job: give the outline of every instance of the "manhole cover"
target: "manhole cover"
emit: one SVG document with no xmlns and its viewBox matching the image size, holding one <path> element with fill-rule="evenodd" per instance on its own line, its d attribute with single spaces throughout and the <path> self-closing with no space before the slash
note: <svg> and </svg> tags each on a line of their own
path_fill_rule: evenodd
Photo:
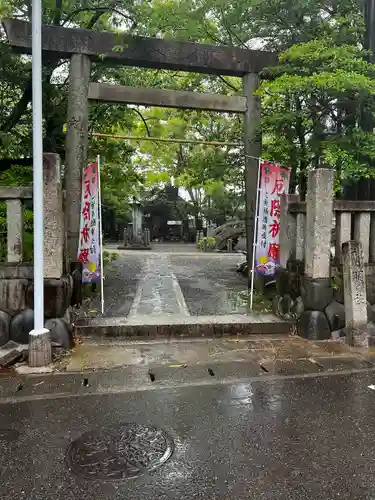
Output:
<svg viewBox="0 0 375 500">
<path fill-rule="evenodd" d="M 0 441 L 6 441 L 8 442 L 15 441 L 17 440 L 19 436 L 19 432 L 17 430 L 11 429 L 0 429 Z"/>
<path fill-rule="evenodd" d="M 164 431 L 151 427 L 134 424 L 125 424 L 106 430 L 96 430 L 87 432 L 71 443 L 67 453 L 68 464 L 72 472 L 90 479 L 103 480 L 122 480 L 140 475 L 158 468 L 170 458 L 173 452 L 173 441 Z"/>
</svg>

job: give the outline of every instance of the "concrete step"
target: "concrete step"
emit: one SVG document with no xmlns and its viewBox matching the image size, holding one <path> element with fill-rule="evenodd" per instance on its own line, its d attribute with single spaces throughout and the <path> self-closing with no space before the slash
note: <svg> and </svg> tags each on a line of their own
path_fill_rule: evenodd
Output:
<svg viewBox="0 0 375 500">
<path fill-rule="evenodd" d="M 75 333 L 80 336 L 121 337 L 145 337 L 149 338 L 166 337 L 186 338 L 246 335 L 263 335 L 286 334 L 290 333 L 294 323 L 285 321 L 271 314 L 243 315 L 238 314 L 217 316 L 186 316 L 172 315 L 166 316 L 140 316 L 128 318 L 124 317 L 103 317 L 82 319 L 75 322 Z"/>
</svg>

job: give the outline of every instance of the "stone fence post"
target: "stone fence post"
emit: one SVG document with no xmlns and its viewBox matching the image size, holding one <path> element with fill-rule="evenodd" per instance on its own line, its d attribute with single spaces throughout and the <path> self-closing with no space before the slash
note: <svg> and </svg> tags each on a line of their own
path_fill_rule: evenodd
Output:
<svg viewBox="0 0 375 500">
<path fill-rule="evenodd" d="M 296 221 L 294 216 L 288 212 L 288 206 L 290 202 L 298 201 L 299 197 L 298 195 L 294 195 L 282 194 L 280 197 L 280 266 L 286 269 L 289 259 L 295 259 L 296 241 Z"/>
<path fill-rule="evenodd" d="M 305 273 L 312 278 L 319 279 L 330 278 L 331 233 L 332 229 L 333 197 L 333 181 L 334 175 L 333 170 L 321 168 L 308 172 L 308 189 L 306 201 L 306 227 L 305 250 Z"/>
<path fill-rule="evenodd" d="M 346 339 L 348 344 L 359 347 L 368 347 L 367 322 L 367 306 L 366 287 L 364 263 L 364 257 L 361 243 L 357 241 L 347 241 L 342 246 L 343 270 L 344 302 L 345 310 Z"/>
<path fill-rule="evenodd" d="M 330 338 L 331 332 L 326 314 L 327 308 L 333 299 L 333 290 L 331 285 L 330 270 L 331 242 L 331 235 L 333 219 L 333 170 L 322 168 L 308 172 L 308 190 L 306 200 L 305 241 L 305 273 L 301 287 L 301 296 L 305 310 L 300 319 L 298 329 L 300 335 L 315 340 Z"/>
<path fill-rule="evenodd" d="M 302 296 L 304 303 L 305 309 L 309 310 L 322 312 L 332 300 L 333 296 L 333 291 L 331 286 L 330 271 L 331 240 L 333 200 L 333 171 L 328 169 L 317 169 L 308 173 L 308 189 L 306 201 L 306 225 L 305 248 L 305 274 L 303 282 Z"/>
<path fill-rule="evenodd" d="M 44 197 L 44 278 L 55 278 L 60 279 L 63 274 L 64 242 L 64 219 L 62 197 L 62 188 L 60 166 L 60 159 L 59 155 L 51 153 L 44 153 L 43 159 Z"/>
<path fill-rule="evenodd" d="M 7 224 L 7 261 L 13 263 L 20 263 L 23 259 L 23 237 L 24 225 L 23 210 L 23 203 L 21 199 L 6 200 Z"/>
</svg>

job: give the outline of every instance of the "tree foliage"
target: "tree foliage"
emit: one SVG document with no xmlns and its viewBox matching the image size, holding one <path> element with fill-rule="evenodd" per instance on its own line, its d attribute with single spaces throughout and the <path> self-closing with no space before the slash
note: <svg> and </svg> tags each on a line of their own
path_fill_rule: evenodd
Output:
<svg viewBox="0 0 375 500">
<path fill-rule="evenodd" d="M 365 50 L 361 0 L 238 0 L 232 3 L 222 0 L 104 0 L 43 0 L 43 22 L 60 26 L 88 28 L 170 39 L 274 50 L 280 54 L 278 65 L 265 71 L 261 88 L 264 155 L 292 168 L 293 185 L 305 190 L 306 170 L 324 164 L 336 169 L 338 186 L 345 179 L 361 175 L 372 176 L 375 152 L 371 123 L 374 112 L 374 66 L 369 63 Z M 89 146 L 90 159 L 100 152 L 103 160 L 103 201 L 125 219 L 129 212 L 128 201 L 133 195 L 146 196 L 152 188 L 161 189 L 171 181 L 182 189 L 197 220 L 203 215 L 219 222 L 244 215 L 243 179 L 244 161 L 242 148 L 147 142 L 128 142 L 116 139 L 109 140 L 91 136 Z M 97 104 L 90 107 L 90 132 L 241 143 L 243 122 L 237 116 L 194 111 L 186 112 L 166 109 Z M 31 156 L 31 58 L 12 53 L 2 32 L 0 42 L 0 60 L 2 75 L 0 86 L 0 156 L 15 158 Z M 111 67 L 104 60 L 93 64 L 91 80 L 116 84 L 236 95 L 241 93 L 241 79 L 137 68 Z M 68 61 L 50 58 L 44 62 L 43 79 L 44 150 L 59 153 L 64 160 L 66 120 Z M 10 16 L 31 20 L 31 0 L 0 0 L 0 16 Z M 26 183 L 31 172 L 20 169 Z M 12 173 L 19 180 L 20 171 Z"/>
<path fill-rule="evenodd" d="M 373 170 L 371 165 L 374 158 L 375 146 L 374 135 L 363 129 L 362 120 L 364 110 L 372 110 L 375 87 L 374 80 L 375 66 L 365 61 L 363 52 L 358 46 L 345 44 L 337 45 L 333 39 L 320 39 L 301 44 L 294 45 L 280 56 L 280 64 L 273 72 L 274 79 L 263 83 L 260 93 L 263 105 L 263 122 L 267 155 L 293 168 L 294 177 L 299 172 L 304 176 L 307 168 L 316 167 L 322 164 L 336 169 L 340 180 L 357 175 L 373 176 Z"/>
</svg>

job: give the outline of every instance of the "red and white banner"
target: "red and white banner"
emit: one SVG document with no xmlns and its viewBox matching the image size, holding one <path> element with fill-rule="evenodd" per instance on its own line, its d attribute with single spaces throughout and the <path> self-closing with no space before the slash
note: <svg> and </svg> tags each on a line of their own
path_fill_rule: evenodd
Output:
<svg viewBox="0 0 375 500">
<path fill-rule="evenodd" d="M 100 210 L 99 181 L 99 169 L 98 160 L 87 166 L 83 173 L 82 184 L 81 209 L 80 220 L 80 235 L 78 253 L 78 261 L 83 263 L 82 280 L 83 284 L 99 282 L 101 278 L 101 255 L 100 220 L 99 222 Z"/>
<path fill-rule="evenodd" d="M 280 194 L 288 193 L 290 173 L 289 170 L 281 167 L 279 165 L 271 164 L 266 161 L 262 161 L 260 165 L 260 182 L 258 220 L 255 260 L 255 271 L 260 274 L 271 276 L 275 274 L 275 269 L 280 263 L 280 246 L 279 242 L 280 226 Z"/>
</svg>

